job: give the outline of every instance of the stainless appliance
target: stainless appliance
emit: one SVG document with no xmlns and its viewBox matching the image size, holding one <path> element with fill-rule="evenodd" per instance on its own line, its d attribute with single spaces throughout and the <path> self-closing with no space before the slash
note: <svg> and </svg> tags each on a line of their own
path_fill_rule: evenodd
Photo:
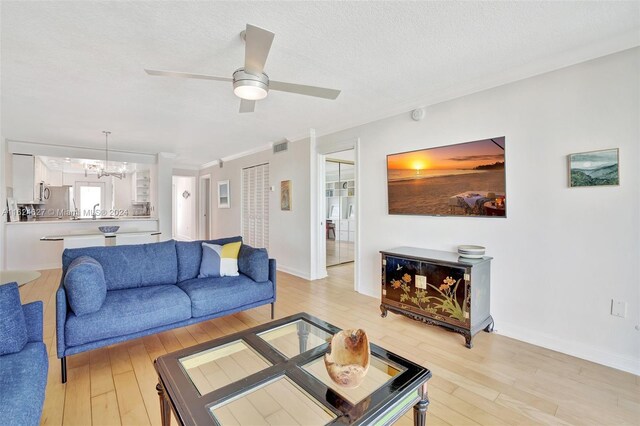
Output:
<svg viewBox="0 0 640 426">
<path fill-rule="evenodd" d="M 45 201 L 40 203 L 42 204 L 46 203 L 46 208 L 39 209 L 38 213 L 38 217 L 57 217 L 61 218 L 68 217 L 73 215 L 74 208 L 72 204 L 72 186 L 51 186 L 41 185 L 43 197 L 46 195 Z"/>
<path fill-rule="evenodd" d="M 51 194 L 50 187 L 43 182 L 38 183 L 37 200 L 38 204 L 47 204 Z"/>
</svg>

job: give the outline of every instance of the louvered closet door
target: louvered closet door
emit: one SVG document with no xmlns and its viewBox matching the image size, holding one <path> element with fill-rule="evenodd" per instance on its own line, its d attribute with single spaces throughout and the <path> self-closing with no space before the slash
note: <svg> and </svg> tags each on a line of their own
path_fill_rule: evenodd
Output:
<svg viewBox="0 0 640 426">
<path fill-rule="evenodd" d="M 243 169 L 242 176 L 242 234 L 244 242 L 249 245 L 255 247 L 268 249 L 269 241 L 269 164 L 260 165 Z"/>
</svg>

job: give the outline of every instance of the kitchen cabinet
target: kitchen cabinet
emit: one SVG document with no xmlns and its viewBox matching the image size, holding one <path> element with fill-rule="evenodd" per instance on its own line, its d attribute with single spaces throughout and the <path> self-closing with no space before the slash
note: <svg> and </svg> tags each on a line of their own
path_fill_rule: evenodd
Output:
<svg viewBox="0 0 640 426">
<path fill-rule="evenodd" d="M 52 170 L 47 168 L 46 173 L 46 177 L 45 181 L 47 185 L 52 186 L 62 186 L 63 184 L 63 173 L 62 171 L 58 171 Z"/>
<path fill-rule="evenodd" d="M 465 337 L 466 347 L 471 348 L 473 336 L 482 330 L 489 332 L 493 331 L 493 320 L 490 314 L 490 265 L 492 258 L 486 256 L 479 259 L 462 258 L 456 253 L 408 247 L 402 247 L 382 251 L 381 306 L 382 317 L 386 317 L 389 311 L 433 325 L 441 326 L 461 334 Z"/>
<path fill-rule="evenodd" d="M 34 156 L 21 154 L 13 154 L 12 159 L 12 169 L 13 197 L 17 204 L 30 204 L 34 202 L 37 194 L 35 176 L 35 165 Z"/>
<path fill-rule="evenodd" d="M 47 169 L 46 167 L 39 157 L 35 156 L 33 157 L 34 165 L 34 198 L 35 203 L 39 203 L 44 202 L 41 198 L 42 195 L 40 190 L 41 184 L 46 184 L 47 178 Z"/>
<path fill-rule="evenodd" d="M 144 171 L 138 171 L 133 173 L 132 178 L 132 202 L 138 203 L 141 202 L 150 202 L 150 192 L 151 188 L 150 175 L 149 169 Z"/>
<path fill-rule="evenodd" d="M 40 185 L 41 183 L 47 186 L 59 186 L 63 185 L 62 171 L 51 171 L 39 157 L 25 154 L 13 154 L 12 159 L 12 163 L 13 197 L 18 204 L 40 204 L 46 201 L 40 199 Z"/>
</svg>

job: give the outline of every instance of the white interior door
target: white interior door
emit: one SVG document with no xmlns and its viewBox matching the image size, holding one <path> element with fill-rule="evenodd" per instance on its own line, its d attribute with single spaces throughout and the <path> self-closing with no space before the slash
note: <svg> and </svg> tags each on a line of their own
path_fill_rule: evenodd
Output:
<svg viewBox="0 0 640 426">
<path fill-rule="evenodd" d="M 175 227 L 175 232 L 174 237 L 179 240 L 190 241 L 196 239 L 196 205 L 195 186 L 196 178 L 193 176 L 173 176 L 173 182 L 175 189 L 174 197 L 175 213 L 174 217 Z"/>
</svg>

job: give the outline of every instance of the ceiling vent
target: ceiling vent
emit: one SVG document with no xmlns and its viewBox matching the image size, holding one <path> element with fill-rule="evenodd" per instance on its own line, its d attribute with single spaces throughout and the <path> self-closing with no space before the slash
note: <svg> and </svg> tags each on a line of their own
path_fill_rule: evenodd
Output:
<svg viewBox="0 0 640 426">
<path fill-rule="evenodd" d="M 275 154 L 283 152 L 288 150 L 288 145 L 289 141 L 287 140 L 283 141 L 285 142 L 278 143 L 273 145 L 273 153 Z"/>
</svg>

